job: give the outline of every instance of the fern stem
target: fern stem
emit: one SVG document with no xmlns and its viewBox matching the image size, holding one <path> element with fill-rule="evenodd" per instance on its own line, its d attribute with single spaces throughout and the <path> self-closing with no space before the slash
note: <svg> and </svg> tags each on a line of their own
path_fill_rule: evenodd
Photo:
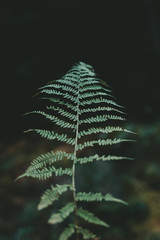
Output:
<svg viewBox="0 0 160 240">
<path fill-rule="evenodd" d="M 76 236 L 76 240 L 78 240 L 79 239 L 78 234 L 78 223 L 77 208 L 76 195 L 75 180 L 75 166 L 76 162 L 77 146 L 78 141 L 79 125 L 79 87 L 78 85 L 78 89 L 77 104 L 77 118 L 76 133 L 75 141 L 74 154 L 73 164 L 72 173 L 72 182 L 73 194 L 74 206 L 75 222 L 76 230 L 75 228 Z"/>
</svg>

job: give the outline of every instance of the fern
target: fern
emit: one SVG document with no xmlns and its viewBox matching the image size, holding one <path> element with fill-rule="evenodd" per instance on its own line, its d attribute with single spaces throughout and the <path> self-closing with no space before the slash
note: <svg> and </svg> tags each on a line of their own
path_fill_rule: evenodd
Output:
<svg viewBox="0 0 160 240">
<path fill-rule="evenodd" d="M 74 210 L 74 204 L 75 203 L 71 202 L 69 203 L 61 209 L 58 211 L 60 212 L 52 215 L 51 215 L 50 219 L 47 221 L 51 224 L 61 223 L 59 222 L 61 222 L 71 214 Z"/>
<path fill-rule="evenodd" d="M 65 184 L 53 186 L 46 190 L 42 196 L 37 210 L 43 209 L 51 205 L 60 198 L 63 193 L 70 191 L 73 200 L 51 215 L 48 221 L 51 225 L 63 222 L 70 214 L 74 215 L 74 223 L 70 224 L 60 235 L 59 240 L 66 240 L 75 234 L 77 240 L 80 233 L 84 239 L 92 239 L 97 236 L 86 229 L 82 228 L 79 224 L 79 218 L 90 223 L 100 225 L 104 227 L 109 227 L 109 225 L 87 210 L 79 206 L 80 202 L 84 201 L 88 202 L 99 201 L 114 202 L 126 204 L 126 202 L 115 197 L 108 193 L 103 196 L 101 192 L 95 193 L 78 192 L 76 188 L 75 178 L 76 170 L 76 165 L 90 163 L 94 161 L 107 161 L 127 159 L 132 161 L 132 158 L 123 156 L 109 155 L 101 155 L 96 154 L 89 156 L 84 156 L 84 149 L 97 145 L 106 147 L 123 142 L 128 142 L 133 140 L 126 138 L 115 138 L 115 132 L 134 133 L 121 126 L 121 122 L 125 121 L 123 107 L 116 103 L 109 87 L 105 82 L 97 77 L 93 69 L 90 65 L 81 62 L 74 66 L 60 79 L 51 82 L 39 89 L 40 99 L 52 103 L 43 111 L 33 111 L 26 114 L 37 114 L 47 119 L 56 126 L 55 130 L 43 129 L 30 129 L 24 132 L 34 132 L 48 140 L 56 140 L 62 143 L 72 146 L 73 151 L 69 152 L 58 151 L 56 152 L 52 151 L 41 155 L 33 160 L 27 170 L 18 179 L 26 176 L 36 178 L 43 180 L 50 178 L 54 175 L 59 176 L 66 175 L 71 176 L 70 184 Z M 59 166 L 64 159 L 72 164 L 71 168 L 63 168 Z M 100 133 L 104 138 L 98 138 Z M 92 136 L 92 140 L 88 139 Z M 56 164 L 59 164 L 57 168 Z"/>
</svg>

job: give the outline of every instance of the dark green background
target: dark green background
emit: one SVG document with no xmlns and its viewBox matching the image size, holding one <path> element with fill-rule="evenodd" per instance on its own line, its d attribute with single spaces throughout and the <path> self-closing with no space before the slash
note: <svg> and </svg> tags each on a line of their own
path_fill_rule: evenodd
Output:
<svg viewBox="0 0 160 240">
<path fill-rule="evenodd" d="M 124 150 L 136 159 L 133 163 L 119 163 L 111 165 L 108 172 L 111 189 L 124 189 L 115 191 L 123 193 L 130 203 L 129 208 L 111 207 L 107 210 L 113 226 L 109 231 L 102 230 L 103 239 L 110 240 L 160 240 L 160 211 L 159 204 L 160 164 L 159 160 L 160 154 L 159 146 L 160 142 L 160 113 L 159 109 L 160 101 L 159 87 L 160 75 L 160 2 L 156 0 L 136 0 L 132 1 L 106 0 L 63 0 L 41 1 L 19 1 L 3 0 L 0 7 L 1 29 L 1 52 L 0 56 L 1 72 L 0 102 L 1 106 L 0 142 L 1 150 L 1 169 L 0 194 L 1 198 L 0 235 L 0 240 L 56 239 L 59 232 L 59 226 L 53 228 L 46 223 L 50 211 L 43 213 L 38 213 L 36 207 L 39 197 L 47 185 L 31 179 L 23 180 L 18 183 L 12 182 L 27 167 L 32 158 L 48 149 L 48 145 L 33 137 L 26 137 L 21 133 L 27 128 L 32 126 L 32 119 L 24 118 L 22 114 L 37 107 L 37 102 L 32 96 L 36 93 L 37 88 L 54 79 L 61 77 L 75 63 L 83 61 L 93 66 L 96 72 L 112 87 L 113 93 L 121 104 L 126 107 L 128 115 L 128 127 L 137 132 L 137 143 Z M 104 204 L 99 211 L 103 214 Z M 93 174 L 92 178 L 96 179 Z"/>
</svg>

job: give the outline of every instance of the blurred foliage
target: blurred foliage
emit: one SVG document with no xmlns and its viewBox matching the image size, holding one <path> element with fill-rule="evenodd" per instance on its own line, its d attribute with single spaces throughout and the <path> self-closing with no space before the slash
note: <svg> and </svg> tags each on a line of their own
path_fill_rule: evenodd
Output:
<svg viewBox="0 0 160 240">
<path fill-rule="evenodd" d="M 104 192 L 108 191 L 121 198 L 129 202 L 129 206 L 123 206 L 113 203 L 104 203 L 100 204 L 94 203 L 91 205 L 86 203 L 88 210 L 94 209 L 95 214 L 102 218 L 111 226 L 108 230 L 99 228 L 98 226 L 94 227 L 95 232 L 101 231 L 104 240 L 158 240 L 160 237 L 160 210 L 159 205 L 160 195 L 158 183 L 160 179 L 158 158 L 159 154 L 160 126 L 159 122 L 152 125 L 143 125 L 131 124 L 126 126 L 137 133 L 136 138 L 137 142 L 128 146 L 125 150 L 126 154 L 136 157 L 134 161 L 120 161 L 104 163 L 100 162 L 91 165 L 81 166 L 77 169 L 78 180 L 77 187 L 86 191 L 97 190 Z M 15 178 L 24 171 L 34 157 L 53 148 L 52 143 L 48 141 L 37 140 L 36 136 L 27 136 L 13 144 L 9 145 L 3 142 L 3 153 L 1 157 L 0 184 L 0 189 L 1 199 L 0 210 L 1 214 L 0 219 L 0 239 L 10 240 L 29 239 L 35 240 L 42 239 L 57 239 L 64 225 L 51 226 L 46 222 L 50 215 L 50 211 L 58 209 L 65 202 L 65 198 L 61 198 L 61 203 L 56 203 L 47 210 L 40 212 L 37 211 L 37 205 L 40 196 L 50 183 L 62 182 L 66 179 L 58 177 L 44 182 L 31 179 L 23 179 L 18 182 L 14 182 Z M 63 148 L 63 145 L 59 146 L 55 148 Z M 88 182 L 87 183 L 84 190 L 84 182 Z"/>
</svg>

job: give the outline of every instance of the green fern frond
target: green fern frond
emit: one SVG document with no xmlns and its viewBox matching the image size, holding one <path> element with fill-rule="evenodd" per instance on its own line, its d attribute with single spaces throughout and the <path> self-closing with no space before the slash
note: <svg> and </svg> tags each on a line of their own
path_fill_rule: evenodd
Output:
<svg viewBox="0 0 160 240">
<path fill-rule="evenodd" d="M 98 104 L 105 103 L 113 105 L 118 107 L 123 108 L 123 106 L 117 104 L 115 101 L 109 100 L 102 98 L 94 98 L 96 99 L 86 100 L 85 100 L 81 102 L 80 103 L 81 106 L 89 105 L 94 104 Z"/>
<path fill-rule="evenodd" d="M 57 80 L 58 83 L 66 84 L 66 85 L 77 88 L 77 83 L 73 83 L 72 81 L 63 79 Z M 66 77 L 66 79 L 67 79 L 67 78 Z"/>
<path fill-rule="evenodd" d="M 57 103 L 66 107 L 72 110 L 73 111 L 77 111 L 77 107 L 70 103 L 65 101 L 65 102 L 57 98 L 55 98 L 49 97 L 51 98 L 47 97 L 41 97 L 40 99 L 44 100 L 48 100 L 52 102 Z"/>
<path fill-rule="evenodd" d="M 60 176 L 65 175 L 72 176 L 72 169 L 68 168 L 63 169 L 60 167 L 61 168 L 56 168 L 53 166 L 48 166 L 50 167 L 45 167 L 41 169 L 34 169 L 34 170 L 30 168 L 27 169 L 25 173 L 20 176 L 19 175 L 19 179 L 23 177 L 27 177 L 38 178 L 40 180 L 46 180 L 48 178 L 52 177 L 54 173 L 55 176 Z"/>
<path fill-rule="evenodd" d="M 50 110 L 53 110 L 58 112 L 58 114 L 59 114 L 70 119 L 71 120 L 76 121 L 76 115 L 73 114 L 62 109 L 58 107 L 50 106 L 45 107 Z"/>
<path fill-rule="evenodd" d="M 93 86 L 88 86 L 80 89 L 80 93 L 81 93 L 88 91 L 92 91 L 90 90 L 94 91 L 93 90 L 97 91 L 98 90 L 102 90 L 107 92 L 111 92 L 111 90 L 104 88 L 102 86 L 94 84 Z"/>
<path fill-rule="evenodd" d="M 109 225 L 105 223 L 105 222 L 101 220 L 92 213 L 88 211 L 81 208 L 80 207 L 77 211 L 78 216 L 79 216 L 84 219 L 84 220 L 89 222 L 90 223 L 91 223 L 99 225 L 106 227 L 109 227 Z"/>
<path fill-rule="evenodd" d="M 63 151 L 64 152 L 60 151 L 59 151 L 55 153 L 55 152 L 52 151 L 44 154 L 42 154 L 38 157 L 34 159 L 31 163 L 31 164 L 28 169 L 31 170 L 40 169 L 38 168 L 46 167 L 48 163 L 50 165 L 55 162 L 63 160 L 65 158 L 69 159 L 73 159 L 73 154 L 71 153 L 67 153 Z"/>
<path fill-rule="evenodd" d="M 104 92 L 94 92 L 96 93 L 92 92 L 86 92 L 88 93 L 80 94 L 80 97 L 78 98 L 83 99 L 94 97 L 97 96 L 108 96 L 106 97 L 110 96 L 108 97 L 113 97 L 113 96 Z"/>
<path fill-rule="evenodd" d="M 48 114 L 42 111 L 33 111 L 26 114 L 38 114 L 43 116 L 55 123 L 55 124 L 61 126 L 59 127 L 68 128 L 75 129 L 76 125 L 77 124 L 72 124 L 67 121 L 64 121 L 53 115 Z"/>
<path fill-rule="evenodd" d="M 84 240 L 85 239 L 92 239 L 96 237 L 96 235 L 91 232 L 87 229 L 85 229 L 79 226 L 78 229 L 78 233 L 82 234 Z"/>
<path fill-rule="evenodd" d="M 70 189 L 71 191 L 72 187 L 70 184 L 66 184 L 60 185 L 57 184 L 55 188 L 52 184 L 51 187 L 51 189 L 47 189 L 44 193 L 41 198 L 41 200 L 38 206 L 38 210 L 44 209 L 45 208 L 51 205 L 54 201 L 58 200 L 61 195 L 69 189 Z"/>
<path fill-rule="evenodd" d="M 61 96 L 66 99 L 68 99 L 73 102 L 76 103 L 77 102 L 77 98 L 72 96 L 73 95 L 71 95 L 67 93 L 62 93 L 61 91 L 57 91 L 53 90 L 44 89 L 40 92 L 43 93 L 45 93 L 50 95 L 54 95 Z"/>
<path fill-rule="evenodd" d="M 77 158 L 76 159 L 76 163 L 80 162 L 78 163 L 82 164 L 95 161 L 104 161 L 119 160 L 133 160 L 133 158 L 125 157 L 121 156 L 107 155 L 109 156 L 102 155 L 104 156 L 98 156 L 100 155 L 96 154 L 95 155 L 87 157 Z"/>
<path fill-rule="evenodd" d="M 68 144 L 74 145 L 75 143 L 75 139 L 71 138 L 68 138 L 67 134 L 61 134 L 61 135 L 57 133 L 56 133 L 53 131 L 38 129 L 30 129 L 25 131 L 26 133 L 29 132 L 36 131 L 34 132 L 38 133 L 41 137 L 46 138 L 49 140 L 52 140 L 57 139 L 59 141 L 64 142 Z"/>
<path fill-rule="evenodd" d="M 84 119 L 79 121 L 80 124 L 88 123 L 88 124 L 103 122 L 109 120 L 118 120 L 123 121 L 127 119 L 118 116 L 112 115 L 97 115 L 96 117 L 92 117 Z"/>
<path fill-rule="evenodd" d="M 59 238 L 59 240 L 68 240 L 69 238 L 70 237 L 74 234 L 75 230 L 74 225 L 72 224 L 70 224 L 69 227 L 65 228 L 65 229 L 61 234 Z"/>
<path fill-rule="evenodd" d="M 44 86 L 38 89 L 42 90 L 40 89 L 53 88 L 58 89 L 68 92 L 72 92 L 70 93 L 76 94 L 77 92 L 77 90 L 76 90 L 71 87 L 66 86 L 62 84 L 63 85 L 57 84 L 51 84 Z"/>
<path fill-rule="evenodd" d="M 107 133 L 118 132 L 125 132 L 134 134 L 134 132 L 128 130 L 121 127 L 117 127 L 109 126 L 105 128 L 99 128 L 101 127 L 97 128 L 90 128 L 86 131 L 87 130 L 83 130 L 79 131 L 78 139 L 79 138 L 80 138 L 84 136 L 87 136 L 93 134 L 104 133 L 109 134 Z"/>
<path fill-rule="evenodd" d="M 101 193 L 94 193 L 90 192 L 88 193 L 84 192 L 80 192 L 76 194 L 76 200 L 79 201 L 84 201 L 88 202 L 97 201 L 108 201 L 121 203 L 126 205 L 128 204 L 124 201 L 120 199 L 114 197 L 110 194 L 109 193 L 103 196 Z"/>
<path fill-rule="evenodd" d="M 135 140 L 129 139 L 122 139 L 118 138 L 117 140 L 117 138 L 111 139 L 108 138 L 107 140 L 102 139 L 90 141 L 87 141 L 82 144 L 78 144 L 77 146 L 77 150 L 82 150 L 87 147 L 92 147 L 97 144 L 100 146 L 111 145 L 124 142 L 132 142 Z"/>
<path fill-rule="evenodd" d="M 80 114 L 87 113 L 95 112 L 102 111 L 112 111 L 117 112 L 122 114 L 126 114 L 125 113 L 117 109 L 109 107 L 102 107 L 98 106 L 100 107 L 89 108 L 80 110 Z"/>
<path fill-rule="evenodd" d="M 48 223 L 53 224 L 59 223 L 61 222 L 71 214 L 74 210 L 75 204 L 73 202 L 69 202 L 69 203 L 64 206 L 64 207 L 60 209 L 58 213 L 56 213 L 52 214 L 48 221 Z"/>
<path fill-rule="evenodd" d="M 85 201 L 88 202 L 98 201 L 115 202 L 124 204 L 128 204 L 120 199 L 114 197 L 110 194 L 95 193 L 89 192 L 77 192 L 76 187 L 76 164 L 83 164 L 95 161 L 106 161 L 127 159 L 132 161 L 132 158 L 114 155 L 100 156 L 96 154 L 86 157 L 78 157 L 78 151 L 88 147 L 94 147 L 95 145 L 104 146 L 109 146 L 123 142 L 130 142 L 134 140 L 123 138 L 116 138 L 114 133 L 119 132 L 133 133 L 133 132 L 123 128 L 121 124 L 126 119 L 120 115 L 125 114 L 122 110 L 123 107 L 118 104 L 112 95 L 110 88 L 103 80 L 99 79 L 91 66 L 82 62 L 74 66 L 60 79 L 51 81 L 43 87 L 40 88 L 40 99 L 49 101 L 50 106 L 46 106 L 46 111 L 32 111 L 31 113 L 40 115 L 51 122 L 50 130 L 38 129 L 30 129 L 25 132 L 34 131 L 42 137 L 51 140 L 57 140 L 65 144 L 69 144 L 69 147 L 73 149 L 71 153 L 64 152 L 60 151 L 56 152 L 51 151 L 34 159 L 24 174 L 18 177 L 20 178 L 27 176 L 43 180 L 52 177 L 53 175 L 58 176 L 66 175 L 71 176 L 71 184 L 56 185 L 45 191 L 38 206 L 39 211 L 53 204 L 66 191 L 71 190 L 72 194 L 72 200 L 57 212 L 52 214 L 48 221 L 51 224 L 60 223 L 72 213 L 74 216 L 74 224 L 70 224 L 61 234 L 59 240 L 67 240 L 75 233 L 76 240 L 78 239 L 78 234 L 82 235 L 83 239 L 92 239 L 97 236 L 86 229 L 81 228 L 78 223 L 78 217 L 79 217 L 90 223 L 108 227 L 106 223 L 87 210 L 77 207 L 77 202 Z M 62 168 L 60 164 L 64 159 L 68 161 L 72 164 L 72 168 Z M 93 134 L 102 134 L 95 139 L 88 139 Z M 54 131 L 52 130 L 55 125 L 59 126 Z M 86 124 L 92 124 L 90 128 L 86 127 Z M 70 133 L 76 135 L 70 138 Z M 57 168 L 53 165 L 58 162 Z M 104 128 L 104 122 L 106 122 L 106 126 Z"/>
</svg>

